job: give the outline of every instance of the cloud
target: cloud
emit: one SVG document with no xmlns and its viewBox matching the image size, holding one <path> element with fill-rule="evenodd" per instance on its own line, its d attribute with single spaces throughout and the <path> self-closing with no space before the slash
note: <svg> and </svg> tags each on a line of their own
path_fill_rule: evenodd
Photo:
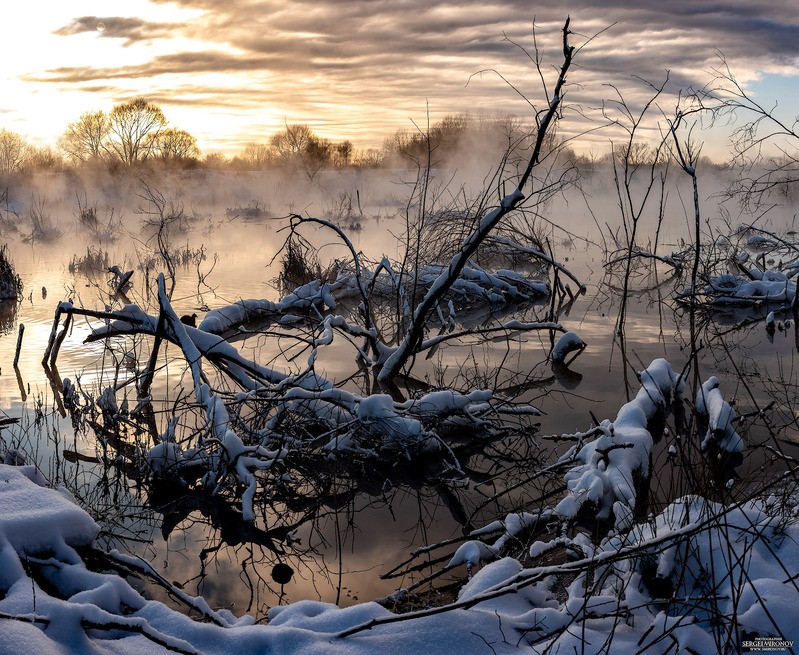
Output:
<svg viewBox="0 0 799 655">
<path fill-rule="evenodd" d="M 193 10 L 195 17 L 183 23 L 150 22 L 139 18 L 81 16 L 55 32 L 65 37 L 95 31 L 99 22 L 106 27 L 102 36 L 123 39 L 127 45 L 175 39 L 175 52 L 157 52 L 130 65 L 111 67 L 79 66 L 51 68 L 27 79 L 74 88 L 117 88 L 117 95 L 128 93 L 133 82 L 142 86 L 138 94 L 186 107 L 238 108 L 245 112 L 263 105 L 293 121 L 336 122 L 361 128 L 375 117 L 407 123 L 409 114 L 418 117 L 429 107 L 435 116 L 467 110 L 522 112 L 528 108 L 496 74 L 472 75 L 484 69 L 494 69 L 531 97 L 542 98 L 534 63 L 533 21 L 546 70 L 559 63 L 564 9 L 551 5 L 538 7 L 533 17 L 528 0 L 436 2 L 425 0 L 365 0 L 347 3 L 299 0 L 153 0 L 157 4 L 177 5 Z M 578 54 L 570 81 L 576 85 L 569 94 L 584 107 L 597 106 L 614 93 L 603 83 L 612 84 L 633 102 L 642 101 L 648 92 L 638 77 L 658 84 L 670 70 L 670 90 L 704 85 L 720 51 L 744 81 L 764 72 L 795 67 L 799 57 L 799 16 L 792 10 L 794 0 L 774 0 L 766 5 L 755 0 L 702 0 L 672 3 L 661 0 L 575 0 L 570 4 L 572 41 L 578 45 L 597 32 L 609 28 Z"/>
<path fill-rule="evenodd" d="M 85 33 L 97 33 L 106 38 L 120 38 L 125 40 L 125 45 L 131 45 L 138 42 L 147 42 L 161 38 L 168 38 L 176 34 L 180 30 L 180 26 L 175 24 L 150 22 L 134 17 L 111 17 L 84 16 L 76 18 L 53 33 L 59 36 L 68 36 Z"/>
</svg>

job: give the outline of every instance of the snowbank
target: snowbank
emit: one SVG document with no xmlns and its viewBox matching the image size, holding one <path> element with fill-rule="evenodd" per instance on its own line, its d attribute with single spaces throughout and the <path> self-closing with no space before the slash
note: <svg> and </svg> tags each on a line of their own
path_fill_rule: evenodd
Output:
<svg viewBox="0 0 799 655">
<path fill-rule="evenodd" d="M 57 534 L 61 543 L 75 545 L 84 545 L 92 543 L 100 529 L 87 514 L 79 508 L 70 494 L 64 489 L 51 489 L 46 486 L 46 481 L 33 466 L 14 467 L 2 465 L 0 469 L 0 537 L 4 545 L 10 545 L 17 553 L 47 553 L 52 547 L 52 535 Z"/>
</svg>

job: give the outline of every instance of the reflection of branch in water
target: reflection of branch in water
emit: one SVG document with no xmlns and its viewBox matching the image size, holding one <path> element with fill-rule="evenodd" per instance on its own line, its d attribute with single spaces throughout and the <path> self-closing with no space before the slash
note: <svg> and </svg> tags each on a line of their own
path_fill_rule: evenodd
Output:
<svg viewBox="0 0 799 655">
<path fill-rule="evenodd" d="M 16 378 L 20 392 L 20 399 L 22 403 L 26 402 L 27 398 L 27 394 L 23 379 L 19 367 L 14 367 Z"/>
<path fill-rule="evenodd" d="M 153 484 L 149 490 L 150 506 L 163 515 L 161 529 L 162 537 L 166 540 L 175 528 L 195 512 L 209 519 L 211 527 L 219 531 L 219 536 L 222 543 L 234 546 L 244 542 L 263 546 L 277 554 L 284 555 L 285 551 L 275 545 L 274 539 L 282 541 L 296 526 L 282 526 L 265 531 L 244 520 L 240 512 L 236 511 L 226 499 L 161 482 Z"/>
<path fill-rule="evenodd" d="M 59 413 L 62 417 L 66 417 L 66 411 L 63 404 L 61 395 L 63 387 L 63 383 L 56 366 L 49 367 L 45 362 L 41 364 L 50 384 L 57 407 Z"/>
</svg>

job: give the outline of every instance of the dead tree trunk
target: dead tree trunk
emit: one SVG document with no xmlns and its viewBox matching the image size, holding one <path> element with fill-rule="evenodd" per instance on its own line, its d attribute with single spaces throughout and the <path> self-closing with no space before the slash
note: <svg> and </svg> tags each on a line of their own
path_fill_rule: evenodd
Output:
<svg viewBox="0 0 799 655">
<path fill-rule="evenodd" d="M 439 275 L 414 311 L 411 326 L 402 342 L 385 360 L 378 375 L 378 381 L 386 381 L 395 377 L 416 353 L 423 339 L 428 317 L 460 275 L 464 267 L 484 240 L 505 216 L 512 212 L 525 198 L 523 191 L 534 169 L 539 163 L 548 130 L 556 116 L 562 99 L 562 91 L 574 52 L 574 47 L 568 44 L 569 28 L 568 17 L 563 28 L 563 51 L 564 59 L 547 109 L 539 123 L 535 145 L 527 166 L 515 190 L 501 200 L 500 205 L 487 213 L 481 220 L 478 227 L 464 242 L 460 250 L 451 260 L 448 267 Z"/>
</svg>

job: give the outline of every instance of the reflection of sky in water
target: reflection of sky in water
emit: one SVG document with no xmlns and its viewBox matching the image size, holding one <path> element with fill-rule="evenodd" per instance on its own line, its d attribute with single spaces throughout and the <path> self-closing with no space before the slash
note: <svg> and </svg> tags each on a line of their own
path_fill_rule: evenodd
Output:
<svg viewBox="0 0 799 655">
<path fill-rule="evenodd" d="M 444 381 L 498 381 L 500 387 L 520 384 L 519 376 L 505 375 L 500 366 L 532 376 L 520 398 L 542 409 L 539 436 L 586 430 L 593 419 L 613 418 L 620 405 L 639 389 L 635 375 L 655 357 L 666 357 L 679 369 L 688 357 L 680 348 L 688 339 L 687 317 L 669 301 L 673 284 L 663 286 L 659 295 L 632 294 L 626 328 L 626 364 L 614 333 L 619 293 L 596 290 L 602 279 L 602 250 L 576 242 L 568 248 L 556 231 L 553 241 L 557 257 L 589 284 L 589 293 L 559 317 L 564 326 L 577 332 L 590 345 L 567 372 L 554 372 L 545 361 L 550 345 L 547 335 L 539 332 L 513 338 L 508 344 L 493 341 L 473 349 L 455 345 L 443 348 L 429 361 L 417 361 L 416 378 L 436 380 L 441 368 Z M 420 545 L 460 535 L 461 527 L 435 491 L 404 488 L 372 496 L 363 493 L 335 513 L 331 510 L 296 531 L 302 541 L 284 559 L 295 568 L 295 576 L 285 587 L 284 602 L 310 598 L 347 603 L 382 596 L 408 581 L 380 581 L 378 577 Z M 40 363 L 58 300 L 70 298 L 78 305 L 101 310 L 110 299 L 105 272 L 88 277 L 69 273 L 69 260 L 84 254 L 92 239 L 74 221 L 69 201 L 52 201 L 50 211 L 65 233 L 57 243 L 34 246 L 12 238 L 9 242 L 10 257 L 25 282 L 24 299 L 12 310 L 0 304 L 0 407 L 15 417 L 32 408 L 39 397 L 49 406 L 54 396 Z M 278 298 L 271 284 L 277 269 L 269 264 L 286 235 L 279 222 L 228 220 L 225 208 L 246 204 L 255 196 L 254 182 L 219 188 L 201 183 L 184 189 L 184 204 L 194 216 L 190 230 L 172 236 L 173 247 L 205 248 L 208 257 L 199 267 L 204 274 L 214 267 L 205 284 L 198 283 L 196 266 L 180 267 L 173 303 L 179 315 L 245 298 Z M 160 536 L 160 514 L 155 512 L 126 524 L 142 530 L 140 538 L 154 538 L 154 545 L 137 547 L 168 577 L 185 585 L 190 592 L 210 594 L 212 601 L 243 612 L 250 601 L 246 575 L 257 596 L 252 600 L 258 610 L 277 603 L 278 597 L 255 581 L 259 574 L 278 592 L 268 573 L 279 558 L 270 551 L 242 544 L 224 546 L 206 560 L 207 576 L 198 582 L 200 549 L 217 545 L 220 535 L 198 511 L 186 518 L 165 542 Z M 701 351 L 701 375 L 719 374 L 726 397 L 738 396 L 740 412 L 753 405 L 737 380 L 735 366 L 749 370 L 760 366 L 760 382 L 751 386 L 756 401 L 764 406 L 780 383 L 777 354 L 787 363 L 794 355 L 792 336 L 778 333 L 772 345 L 760 324 L 725 338 L 734 356 L 715 347 Z M 82 343 L 90 328 L 79 318 L 61 348 L 57 369 L 61 377 L 79 378 L 87 391 L 114 381 L 113 365 L 132 344 L 121 339 L 112 354 L 102 343 Z M 56 467 L 91 499 L 103 495 L 102 475 L 90 465 L 61 462 L 53 439 L 38 439 L 29 419 L 19 428 L 7 428 L 2 435 L 7 444 L 22 445 L 47 471 Z M 360 179 L 362 199 L 370 199 L 381 218 L 362 220 L 363 230 L 353 232 L 353 245 L 373 256 L 397 253 L 390 232 L 400 233 L 402 226 L 386 217 L 398 190 Z M 134 202 L 123 212 L 125 228 L 134 234 L 110 244 L 94 244 L 109 251 L 109 262 L 135 269 L 151 232 L 140 230 Z M 319 353 L 318 371 L 339 379 L 353 373 L 353 351 L 340 341 Z M 592 217 L 571 205 L 552 209 L 561 227 L 601 241 Z M 248 357 L 259 352 L 279 368 L 288 366 L 279 359 L 280 344 L 257 336 L 236 343 Z M 73 439 L 68 419 L 56 421 L 62 445 L 92 458 L 97 445 L 82 436 Z M 186 369 L 181 363 L 156 379 L 155 395 L 171 400 Z M 685 217 L 669 217 L 660 236 L 663 243 L 675 243 L 688 233 Z M 130 302 L 153 304 L 142 273 L 135 270 Z M 312 232 L 305 235 L 320 248 L 320 258 L 340 256 L 344 250 L 328 245 L 331 236 Z M 19 322 L 26 325 L 19 367 L 22 389 L 12 366 Z M 299 208 L 295 197 L 292 209 L 322 214 L 331 203 L 310 199 Z M 484 498 L 471 487 L 456 492 L 471 507 Z M 525 320 L 543 319 L 547 306 L 526 309 Z M 613 220 L 612 199 L 594 198 L 608 207 L 601 220 Z M 657 466 L 664 466 L 665 441 L 656 450 Z M 277 201 L 267 202 L 275 214 L 285 213 Z M 341 544 L 336 538 L 337 527 L 347 526 Z M 510 499 L 501 510 L 518 509 Z M 132 373 L 121 366 L 120 381 Z M 791 404 L 787 391 L 779 403 Z M 279 525 L 281 516 L 268 519 Z M 522 492 L 511 497 L 524 501 Z"/>
</svg>

